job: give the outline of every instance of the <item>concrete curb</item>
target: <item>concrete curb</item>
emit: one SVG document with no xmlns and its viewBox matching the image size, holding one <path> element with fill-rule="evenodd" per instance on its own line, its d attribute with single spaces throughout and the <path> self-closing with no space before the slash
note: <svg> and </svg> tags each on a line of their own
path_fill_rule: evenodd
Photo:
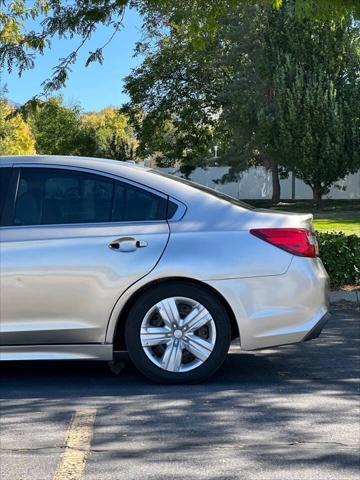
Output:
<svg viewBox="0 0 360 480">
<path fill-rule="evenodd" d="M 330 303 L 333 304 L 341 303 L 345 302 L 357 304 L 359 307 L 360 305 L 360 292 L 359 290 L 347 291 L 341 290 L 337 290 L 339 291 L 331 291 L 329 295 Z"/>
</svg>

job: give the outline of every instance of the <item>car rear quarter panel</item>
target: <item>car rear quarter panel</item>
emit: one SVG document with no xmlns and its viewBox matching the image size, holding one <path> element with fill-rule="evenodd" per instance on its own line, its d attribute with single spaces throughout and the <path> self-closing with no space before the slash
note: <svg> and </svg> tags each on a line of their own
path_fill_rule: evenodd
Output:
<svg viewBox="0 0 360 480">
<path fill-rule="evenodd" d="M 172 229 L 168 245 L 156 269 L 159 274 L 166 276 L 180 275 L 201 280 L 237 278 L 276 275 L 285 273 L 293 257 L 286 252 L 276 248 L 255 237 L 245 230 L 235 231 L 196 231 L 190 232 L 181 230 Z"/>
</svg>

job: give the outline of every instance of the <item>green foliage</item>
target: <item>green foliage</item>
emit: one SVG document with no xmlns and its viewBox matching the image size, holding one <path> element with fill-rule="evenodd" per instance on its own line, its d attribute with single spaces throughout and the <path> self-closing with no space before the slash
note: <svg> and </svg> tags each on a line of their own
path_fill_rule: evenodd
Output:
<svg viewBox="0 0 360 480">
<path fill-rule="evenodd" d="M 33 68 L 35 54 L 42 53 L 51 46 L 51 40 L 56 36 L 72 38 L 78 35 L 79 39 L 79 45 L 65 57 L 60 59 L 55 67 L 53 76 L 44 82 L 44 88 L 47 93 L 56 90 L 65 84 L 72 64 L 76 62 L 78 53 L 99 26 L 107 26 L 110 32 L 108 41 L 93 52 L 89 52 L 87 64 L 93 61 L 102 61 L 102 50 L 120 28 L 126 5 L 131 3 L 127 0 L 119 0 L 113 1 L 107 0 L 74 2 L 76 1 L 61 2 L 57 0 L 37 0 L 30 2 L 23 0 L 1 0 L 0 5 L 0 68 L 6 66 L 10 73 L 15 67 L 20 74 L 26 69 Z M 37 30 L 32 29 L 35 20 L 38 26 Z"/>
<path fill-rule="evenodd" d="M 293 21 L 285 8 L 269 19 L 273 33 L 268 43 L 269 54 L 273 55 L 273 68 L 271 78 L 274 93 L 273 108 L 271 119 L 275 150 L 279 153 L 281 163 L 291 169 L 313 189 L 315 204 L 319 202 L 322 195 L 328 193 L 331 184 L 360 167 L 360 79 L 358 69 L 360 62 L 360 53 L 358 41 L 359 27 L 354 25 L 351 18 L 345 18 L 340 21 L 307 20 Z"/>
<path fill-rule="evenodd" d="M 129 124 L 128 117 L 116 109 L 109 107 L 99 112 L 87 113 L 82 118 L 82 129 L 85 141 L 81 150 L 81 155 L 93 156 L 112 159 L 124 160 L 135 160 L 137 149 L 137 141 L 132 128 Z"/>
<path fill-rule="evenodd" d="M 31 2 L 24 0 L 0 0 L 0 68 L 7 67 L 9 71 L 15 69 L 21 74 L 25 69 L 34 68 L 36 54 L 44 54 L 49 48 L 54 37 L 79 38 L 78 46 L 64 58 L 59 59 L 52 76 L 44 81 L 44 90 L 48 93 L 61 88 L 67 81 L 72 66 L 77 60 L 78 54 L 99 26 L 108 27 L 110 36 L 106 42 L 88 53 L 86 64 L 96 61 L 103 62 L 103 50 L 121 27 L 126 8 L 136 8 L 145 18 L 152 31 L 158 30 L 158 17 L 167 17 L 168 24 L 182 32 L 190 41 L 193 47 L 202 50 L 208 42 L 216 36 L 220 19 L 236 5 L 257 4 L 256 0 L 184 0 L 180 1 L 166 0 L 97 0 L 83 1 L 35 0 Z M 296 18 L 341 19 L 350 14 L 360 18 L 360 5 L 358 0 L 294 0 L 292 15 Z M 286 0 L 264 0 L 260 3 L 263 7 L 272 6 L 281 10 Z M 39 26 L 35 31 L 34 24 Z"/>
<path fill-rule="evenodd" d="M 221 118 L 230 135 L 232 146 L 231 150 L 233 154 L 230 163 L 234 172 L 243 170 L 243 164 L 257 163 L 271 168 L 274 162 L 282 163 L 274 144 L 275 135 L 274 126 L 275 115 L 274 108 L 274 95 L 271 77 L 273 67 L 272 52 L 268 49 L 266 39 L 277 33 L 269 29 L 269 18 L 272 14 L 277 15 L 269 8 L 263 8 L 257 4 L 249 7 L 237 6 L 222 19 L 222 26 L 221 35 L 228 48 L 220 56 L 219 61 L 227 66 L 228 75 L 220 94 L 222 106 L 222 113 Z"/>
<path fill-rule="evenodd" d="M 210 159 L 209 150 L 216 144 L 220 145 L 220 153 L 231 169 L 224 181 L 233 179 L 250 164 L 259 163 L 273 170 L 274 190 L 278 187 L 278 174 L 294 170 L 313 190 L 317 204 L 332 183 L 358 168 L 360 145 L 359 124 L 360 94 L 358 68 L 360 61 L 358 44 L 359 28 L 347 14 L 330 20 L 317 16 L 311 20 L 304 16 L 293 14 L 300 4 L 294 0 L 282 1 L 280 11 L 254 2 L 245 7 L 241 2 L 228 2 L 221 7 L 222 15 L 201 46 L 194 46 L 194 34 L 189 31 L 199 12 L 195 12 L 191 20 L 186 18 L 187 1 L 183 5 L 182 17 L 178 7 L 146 23 L 150 40 L 138 46 L 140 51 L 146 55 L 144 61 L 126 80 L 126 89 L 132 99 L 129 111 L 142 112 L 142 122 L 137 124 L 141 151 L 153 153 L 157 151 L 165 152 L 162 158 L 180 160 L 183 165 L 202 165 Z M 171 123 L 173 136 L 172 142 L 166 133 Z"/>
<path fill-rule="evenodd" d="M 330 282 L 332 287 L 338 287 L 349 284 L 360 285 L 360 236 L 354 235 L 346 235 L 342 233 L 324 233 L 316 232 L 319 245 L 320 256 L 330 277 Z"/>
<path fill-rule="evenodd" d="M 202 164 L 210 155 L 209 151 L 216 143 L 221 144 L 221 140 L 218 130 L 220 104 L 217 97 L 224 81 L 224 70 L 221 66 L 217 69 L 213 60 L 217 57 L 213 54 L 219 49 L 218 39 L 214 39 L 203 50 L 194 49 L 191 43 L 184 37 L 183 33 L 175 29 L 171 34 L 159 37 L 159 47 L 153 52 L 147 44 L 142 45 L 148 53 L 143 63 L 133 71 L 132 75 L 125 79 L 125 89 L 131 98 L 131 103 L 127 109 L 130 114 L 140 140 L 140 151 L 143 156 L 154 156 L 162 163 L 170 164 L 179 159 L 184 164 Z"/>
<path fill-rule="evenodd" d="M 360 62 L 359 37 L 359 27 L 349 16 L 335 20 L 311 19 L 294 17 L 292 11 L 296 4 L 295 0 L 286 0 L 281 10 L 261 9 L 256 6 L 250 8 L 241 15 L 233 15 L 225 19 L 225 38 L 230 46 L 224 60 L 227 64 L 233 66 L 233 72 L 228 83 L 224 85 L 223 100 L 223 118 L 231 130 L 235 147 L 250 156 L 251 152 L 267 163 L 278 162 L 284 167 L 293 171 L 313 189 L 317 206 L 322 195 L 327 193 L 331 184 L 360 167 L 360 89 L 358 66 Z"/>
<path fill-rule="evenodd" d="M 10 106 L 6 100 L 0 96 L 0 155 L 18 155 L 35 154 L 35 144 L 31 129 L 27 123 L 23 119 L 20 114 L 16 113 L 14 108 Z"/>
<path fill-rule="evenodd" d="M 360 6 L 357 0 L 294 0 L 293 15 L 297 18 L 301 19 L 305 18 L 325 20 L 341 19 L 345 17 L 350 13 L 359 19 L 360 13 Z M 274 8 L 281 9 L 284 5 L 286 0 L 274 0 L 273 4 Z"/>
<path fill-rule="evenodd" d="M 61 97 L 51 97 L 44 101 L 35 99 L 21 107 L 20 111 L 23 117 L 30 126 L 35 139 L 37 153 L 53 155 L 79 155 L 126 160 L 136 159 L 137 141 L 132 128 L 129 124 L 127 116 L 114 108 L 109 107 L 99 112 L 83 113 L 78 105 L 66 105 Z"/>
<path fill-rule="evenodd" d="M 36 150 L 38 154 L 63 155 L 76 155 L 80 153 L 82 144 L 87 143 L 82 130 L 81 109 L 77 106 L 68 106 L 64 104 L 62 97 L 52 97 L 45 101 L 35 100 L 23 106 L 20 110 L 24 118 L 31 127 L 36 143 Z"/>
<path fill-rule="evenodd" d="M 125 87 L 131 98 L 129 110 L 142 119 L 136 124 L 140 145 L 140 151 L 146 155 L 155 155 L 160 164 L 170 164 L 180 160 L 182 164 L 201 164 L 207 160 L 215 143 L 221 143 L 217 130 L 219 123 L 219 110 L 221 106 L 217 99 L 218 93 L 224 82 L 224 69 L 215 65 L 216 54 L 220 47 L 218 37 L 210 36 L 202 48 L 194 48 L 193 35 L 189 33 L 189 26 L 185 17 L 180 15 L 180 8 L 176 7 L 175 11 L 161 17 L 157 24 L 159 31 L 153 30 L 154 26 L 151 20 L 147 20 L 146 26 L 151 40 L 138 46 L 146 55 L 144 62 L 126 79 Z M 158 46 L 155 50 L 152 46 L 153 42 Z M 184 28 L 179 28 L 180 23 Z M 186 9 L 186 3 L 182 5 Z"/>
</svg>

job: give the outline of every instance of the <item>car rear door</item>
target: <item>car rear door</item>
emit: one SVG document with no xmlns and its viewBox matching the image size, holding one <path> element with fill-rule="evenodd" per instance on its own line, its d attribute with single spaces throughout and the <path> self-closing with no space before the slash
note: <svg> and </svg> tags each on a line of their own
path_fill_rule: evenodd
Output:
<svg viewBox="0 0 360 480">
<path fill-rule="evenodd" d="M 1 233 L 1 307 L 0 341 L 2 345 L 100 343 L 104 341 L 108 319 L 117 300 L 128 287 L 152 270 L 161 256 L 168 241 L 169 229 L 166 219 L 167 197 L 160 193 L 127 181 L 81 169 L 28 164 L 14 169 L 16 172 L 14 186 L 9 193 L 13 207 L 2 220 Z"/>
</svg>

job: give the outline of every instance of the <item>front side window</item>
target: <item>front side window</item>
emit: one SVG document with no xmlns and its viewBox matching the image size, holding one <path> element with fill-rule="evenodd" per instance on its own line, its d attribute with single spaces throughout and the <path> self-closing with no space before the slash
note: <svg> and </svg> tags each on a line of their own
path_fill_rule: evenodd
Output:
<svg viewBox="0 0 360 480">
<path fill-rule="evenodd" d="M 150 221 L 165 220 L 167 212 L 167 199 L 141 188 L 122 182 L 98 175 L 68 170 L 31 168 L 22 168 L 20 175 L 17 197 L 15 206 L 14 225 L 32 225 L 119 222 Z"/>
</svg>

